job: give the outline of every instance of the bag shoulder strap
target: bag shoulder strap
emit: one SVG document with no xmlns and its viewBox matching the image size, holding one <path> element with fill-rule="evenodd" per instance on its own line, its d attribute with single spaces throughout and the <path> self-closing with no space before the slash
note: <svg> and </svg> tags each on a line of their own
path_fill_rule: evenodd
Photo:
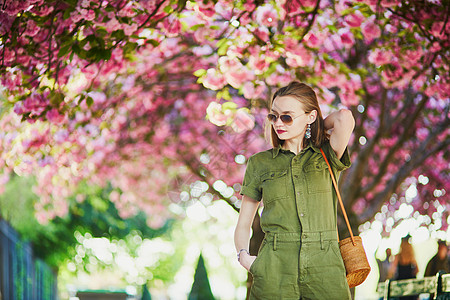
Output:
<svg viewBox="0 0 450 300">
<path fill-rule="evenodd" d="M 342 211 L 349 231 L 351 236 L 351 238 L 353 245 L 356 245 L 354 238 L 353 232 L 352 231 L 350 225 L 342 199 L 340 195 L 340 193 L 333 173 L 331 169 L 331 167 L 321 147 L 320 150 L 328 167 L 329 172 L 331 176 L 332 180 Z"/>
</svg>

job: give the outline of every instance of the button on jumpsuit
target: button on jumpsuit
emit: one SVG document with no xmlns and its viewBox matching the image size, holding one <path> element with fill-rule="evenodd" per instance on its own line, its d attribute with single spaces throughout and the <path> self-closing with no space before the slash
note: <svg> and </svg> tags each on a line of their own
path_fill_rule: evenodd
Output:
<svg viewBox="0 0 450 300">
<path fill-rule="evenodd" d="M 326 163 L 319 149 L 310 144 L 297 155 L 288 150 L 281 149 L 281 146 L 254 154 L 249 158 L 240 195 L 246 195 L 258 201 L 263 200 L 264 207 L 261 216 L 261 227 L 265 235 L 256 259 L 249 269 L 254 278 L 249 299 L 351 299 L 350 293 L 345 274 L 345 269 L 338 245 L 336 220 L 337 198 Z M 340 172 L 351 165 L 347 148 L 340 161 L 327 141 L 321 146 L 337 179 Z"/>
</svg>

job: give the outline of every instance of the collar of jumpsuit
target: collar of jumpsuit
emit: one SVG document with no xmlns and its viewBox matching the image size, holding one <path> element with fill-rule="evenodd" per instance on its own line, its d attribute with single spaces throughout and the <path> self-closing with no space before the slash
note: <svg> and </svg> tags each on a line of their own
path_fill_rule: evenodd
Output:
<svg viewBox="0 0 450 300">
<path fill-rule="evenodd" d="M 318 153 L 322 153 L 320 152 L 320 148 L 315 147 L 310 140 L 309 142 L 308 140 L 308 145 L 303 149 L 299 153 L 299 154 L 306 151 L 306 150 L 310 148 L 316 152 Z M 283 149 L 281 144 L 280 143 L 277 147 L 273 148 L 273 158 L 277 157 L 280 151 L 293 152 L 289 150 Z"/>
</svg>

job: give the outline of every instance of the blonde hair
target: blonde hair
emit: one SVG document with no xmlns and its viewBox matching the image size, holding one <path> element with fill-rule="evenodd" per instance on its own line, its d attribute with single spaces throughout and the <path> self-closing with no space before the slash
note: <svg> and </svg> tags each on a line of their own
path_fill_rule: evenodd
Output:
<svg viewBox="0 0 450 300">
<path fill-rule="evenodd" d="M 316 120 L 311 125 L 311 136 L 310 140 L 315 147 L 321 147 L 323 143 L 329 139 L 329 135 L 325 130 L 323 117 L 319 106 L 316 94 L 311 87 L 303 83 L 296 81 L 291 81 L 288 85 L 277 90 L 273 96 L 271 101 L 269 104 L 269 110 L 271 110 L 274 101 L 277 97 L 290 96 L 298 100 L 302 105 L 306 113 L 310 113 L 311 111 L 316 110 L 317 114 Z M 270 139 L 271 143 L 274 148 L 284 144 L 284 140 L 280 140 L 277 135 L 273 126 L 271 126 L 270 122 L 266 122 L 266 130 L 268 125 L 270 128 Z M 308 140 L 304 136 L 302 143 L 302 148 L 307 145 Z M 269 129 L 264 132 L 269 132 Z"/>
<path fill-rule="evenodd" d="M 411 245 L 407 239 L 402 239 L 400 247 L 400 252 L 399 250 L 398 257 L 400 263 L 401 261 L 401 264 L 408 264 L 413 262 L 414 260 L 415 262 L 415 256 L 413 246 Z"/>
</svg>

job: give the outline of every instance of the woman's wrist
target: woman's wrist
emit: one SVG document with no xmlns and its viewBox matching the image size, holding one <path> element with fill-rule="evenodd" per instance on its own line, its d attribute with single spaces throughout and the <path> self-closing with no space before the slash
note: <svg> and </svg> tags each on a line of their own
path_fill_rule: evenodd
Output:
<svg viewBox="0 0 450 300">
<path fill-rule="evenodd" d="M 240 263 L 241 256 L 246 254 L 250 255 L 249 251 L 247 249 L 243 248 L 242 249 L 241 248 L 237 254 L 237 259 Z"/>
</svg>

